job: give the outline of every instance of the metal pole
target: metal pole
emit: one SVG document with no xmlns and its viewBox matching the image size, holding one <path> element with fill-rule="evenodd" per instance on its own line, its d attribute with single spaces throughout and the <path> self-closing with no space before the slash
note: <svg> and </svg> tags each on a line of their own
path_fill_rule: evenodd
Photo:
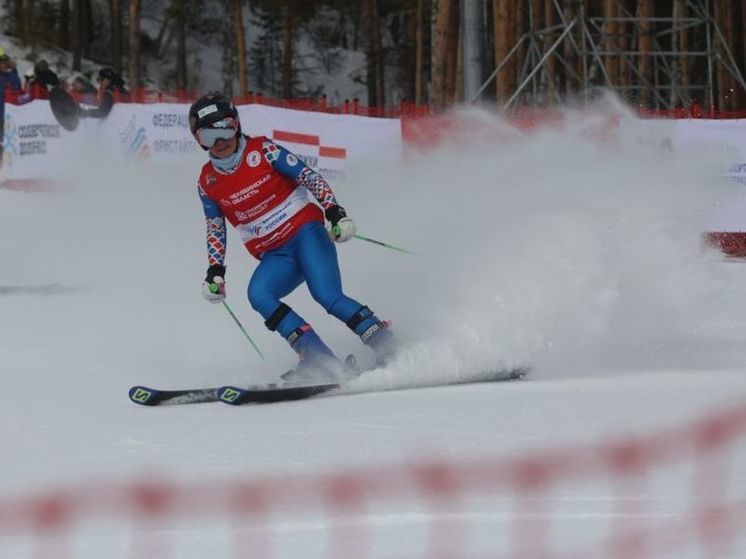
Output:
<svg viewBox="0 0 746 559">
<path fill-rule="evenodd" d="M 504 106 L 504 109 L 509 107 L 514 100 L 518 97 L 525 86 L 541 68 L 543 64 L 553 53 L 573 28 L 577 21 L 578 20 L 573 20 L 552 46 L 542 58 L 539 63 L 524 80 L 511 97 L 507 101 Z"/>
<path fill-rule="evenodd" d="M 709 0 L 705 0 L 705 17 L 707 49 L 708 54 L 707 58 L 708 64 L 708 85 L 709 105 L 710 111 L 714 111 L 715 101 L 714 97 L 713 62 L 713 51 L 710 24 L 711 26 L 711 21 L 709 7 Z"/>
<path fill-rule="evenodd" d="M 510 58 L 518 49 L 527 38 L 529 34 L 524 34 L 521 38 L 516 44 L 509 52 L 506 56 L 492 73 L 486 80 L 477 92 L 468 102 L 473 103 L 486 88 L 489 84 L 495 77 Z"/>
<path fill-rule="evenodd" d="M 474 99 L 481 82 L 480 45 L 480 30 L 481 18 L 479 0 L 462 0 L 461 5 L 462 47 L 463 83 L 464 99 Z"/>
</svg>

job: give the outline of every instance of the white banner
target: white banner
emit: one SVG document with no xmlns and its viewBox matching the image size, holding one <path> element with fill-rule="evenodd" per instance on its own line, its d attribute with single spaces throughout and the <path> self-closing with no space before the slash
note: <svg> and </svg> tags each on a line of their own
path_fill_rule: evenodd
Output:
<svg viewBox="0 0 746 559">
<path fill-rule="evenodd" d="M 188 127 L 187 104 L 160 103 L 152 104 L 116 104 L 107 119 L 82 119 L 77 130 L 69 132 L 56 123 L 47 101 L 38 100 L 23 106 L 6 105 L 5 147 L 6 155 L 3 171 L 4 178 L 25 180 L 42 179 L 67 179 L 71 165 L 81 164 L 100 153 L 108 157 L 120 156 L 129 161 L 147 158 L 169 159 L 186 158 L 193 162 L 206 162 L 206 154 L 194 141 Z M 250 135 L 265 135 L 298 154 L 305 162 L 322 173 L 333 183 L 342 182 L 349 164 L 360 163 L 376 164 L 398 163 L 402 156 L 401 126 L 399 120 L 300 111 L 256 105 L 239 106 L 242 131 Z"/>
<path fill-rule="evenodd" d="M 19 106 L 6 104 L 5 109 L 4 151 L 2 172 L 5 178 L 18 179 L 58 179 L 75 152 L 75 145 L 67 141 L 68 132 L 58 124 L 51 112 L 48 101 L 36 101 L 31 103 Z"/>
<path fill-rule="evenodd" d="M 118 157 L 131 161 L 152 158 L 171 160 L 183 158 L 197 169 L 206 159 L 205 153 L 194 141 L 188 129 L 187 104 L 162 103 L 150 104 L 116 104 L 106 120 L 82 119 L 79 128 L 72 133 L 64 129 L 54 119 L 47 101 L 37 100 L 25 105 L 6 105 L 5 126 L 5 153 L 2 177 L 7 180 L 31 181 L 70 178 L 72 170 L 97 156 Z M 353 164 L 374 165 L 397 164 L 402 156 L 402 138 L 400 120 L 299 111 L 253 104 L 240 106 L 239 110 L 243 131 L 251 136 L 264 135 L 291 150 L 336 185 L 344 182 L 346 170 Z M 714 146 L 728 157 L 728 168 L 722 170 L 737 186 L 746 185 L 746 120 L 661 120 L 632 120 L 618 129 L 622 136 L 637 142 L 647 142 L 655 149 L 690 149 L 699 145 Z M 708 220 L 714 231 L 746 231 L 746 193 L 721 209 Z"/>
<path fill-rule="evenodd" d="M 727 175 L 732 180 L 746 185 L 746 120 L 741 119 L 725 120 L 712 120 L 691 119 L 676 121 L 676 130 L 674 142 L 676 148 L 716 147 L 728 158 L 729 164 Z"/>
</svg>

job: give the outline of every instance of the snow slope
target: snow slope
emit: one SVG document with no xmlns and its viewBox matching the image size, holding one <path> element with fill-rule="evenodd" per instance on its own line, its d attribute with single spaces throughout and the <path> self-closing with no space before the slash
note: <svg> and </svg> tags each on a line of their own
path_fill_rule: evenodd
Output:
<svg viewBox="0 0 746 559">
<path fill-rule="evenodd" d="M 605 142 L 587 134 L 597 114 L 575 115 L 576 127 L 524 136 L 484 112 L 469 112 L 463 118 L 491 123 L 489 136 L 473 135 L 429 154 L 409 156 L 403 168 L 359 167 L 336 193 L 363 234 L 409 248 L 423 256 L 417 259 L 355 240 L 339 248 L 346 291 L 392 321 L 409 348 L 391 367 L 359 380 L 350 390 L 385 389 L 389 391 L 258 407 L 210 405 L 144 409 L 127 401 L 128 386 L 143 383 L 166 388 L 270 380 L 294 363 L 285 342 L 266 330 L 245 301 L 245 288 L 254 263 L 232 235 L 229 242 L 227 283 L 230 303 L 269 359 L 262 363 L 220 306 L 210 306 L 198 294 L 205 267 L 203 219 L 194 186 L 201 160 L 173 169 L 150 162 L 119 168 L 110 163 L 103 145 L 92 149 L 90 160 L 75 162 L 80 176 L 73 184 L 37 194 L 0 190 L 0 411 L 0 494 L 7 496 L 73 483 L 116 480 L 148 474 L 187 480 L 275 474 L 297 477 L 313 472 L 389 464 L 425 455 L 461 459 L 521 453 L 661 430 L 745 399 L 746 301 L 741 295 L 746 269 L 701 246 L 700 233 L 706 213 L 727 195 L 718 178 L 719 154 L 662 154 L 633 142 Z M 288 300 L 341 355 L 352 351 L 371 358 L 344 326 L 323 314 L 302 286 Z M 589 517 L 575 513 L 584 506 L 591 520 L 608 517 L 606 492 L 592 488 L 564 498 L 550 513 L 569 522 L 566 539 L 578 542 Z M 397 391 L 389 390 L 475 376 L 486 368 L 529 362 L 534 368 L 528 382 Z M 200 526 L 182 529 L 175 557 L 229 556 L 216 531 Z M 75 557 L 119 557 L 127 557 L 126 543 L 110 540 L 116 529 L 92 530 Z M 393 531 L 378 556 L 393 556 L 407 549 L 399 531 L 412 520 L 383 510 L 375 522 Z M 278 521 L 291 558 L 321 526 Z M 663 512 L 677 506 L 682 488 L 665 480 L 660 490 L 644 499 L 657 500 Z M 0 537 L 0 556 L 13 559 L 30 556 L 28 542 Z M 746 468 L 735 469 L 732 489 L 745 493 Z M 746 556 L 744 541 L 729 557 Z M 743 446 L 732 459 L 746 461 Z"/>
</svg>

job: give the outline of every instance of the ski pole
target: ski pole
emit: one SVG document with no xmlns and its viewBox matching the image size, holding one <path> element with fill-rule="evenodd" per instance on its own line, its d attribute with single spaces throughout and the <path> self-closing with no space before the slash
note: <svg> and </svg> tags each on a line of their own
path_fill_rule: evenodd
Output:
<svg viewBox="0 0 746 559">
<path fill-rule="evenodd" d="M 354 237 L 361 240 L 371 243 L 393 250 L 409 254 L 415 256 L 420 256 L 420 255 L 411 251 L 380 241 L 361 235 L 355 233 Z M 335 236 L 339 236 L 340 232 L 341 232 L 338 226 L 336 226 L 331 230 Z"/>
<path fill-rule="evenodd" d="M 262 359 L 262 360 L 266 361 L 265 357 L 260 350 L 251 337 L 246 331 L 239 320 L 233 312 L 227 302 L 223 301 L 224 306 L 239 328 Z"/>
</svg>

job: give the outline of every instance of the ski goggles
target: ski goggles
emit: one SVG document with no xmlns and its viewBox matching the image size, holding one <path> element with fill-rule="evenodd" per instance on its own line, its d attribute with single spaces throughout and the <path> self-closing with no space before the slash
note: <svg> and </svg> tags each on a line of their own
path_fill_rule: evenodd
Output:
<svg viewBox="0 0 746 559">
<path fill-rule="evenodd" d="M 238 128 L 237 123 L 233 118 L 226 118 L 210 124 L 209 127 L 199 129 L 194 133 L 198 143 L 206 148 L 212 148 L 219 139 L 229 140 L 235 136 Z"/>
</svg>

